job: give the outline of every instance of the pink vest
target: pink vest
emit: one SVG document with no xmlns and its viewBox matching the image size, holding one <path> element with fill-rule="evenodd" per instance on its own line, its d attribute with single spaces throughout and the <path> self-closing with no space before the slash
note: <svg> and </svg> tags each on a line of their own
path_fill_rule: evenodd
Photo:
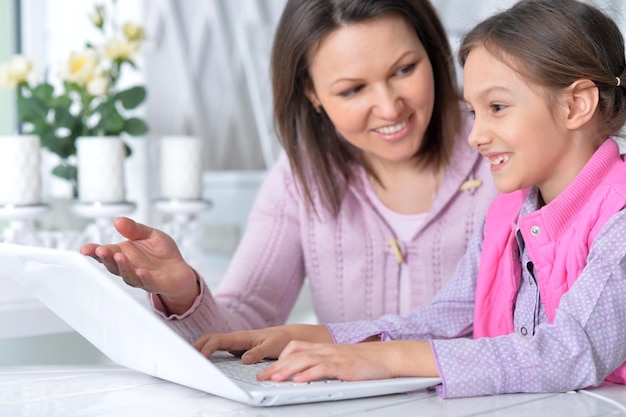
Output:
<svg viewBox="0 0 626 417">
<path fill-rule="evenodd" d="M 474 319 L 474 338 L 493 337 L 514 332 L 513 311 L 521 276 L 521 267 L 515 232 L 518 223 L 528 252 L 532 260 L 539 289 L 549 323 L 553 321 L 562 295 L 567 292 L 585 267 L 589 250 L 597 235 L 607 221 L 616 213 L 626 206 L 626 165 L 619 155 L 619 150 L 613 140 L 607 140 L 592 157 L 570 186 L 550 204 L 530 214 L 518 219 L 522 203 L 528 192 L 524 190 L 502 195 L 496 198 L 488 211 L 476 292 Z M 610 381 L 626 384 L 626 362 L 606 378 Z"/>
</svg>

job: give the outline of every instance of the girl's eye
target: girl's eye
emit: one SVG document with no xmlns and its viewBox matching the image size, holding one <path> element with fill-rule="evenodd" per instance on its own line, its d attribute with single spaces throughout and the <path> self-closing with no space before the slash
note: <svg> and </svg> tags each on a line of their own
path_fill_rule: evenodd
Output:
<svg viewBox="0 0 626 417">
<path fill-rule="evenodd" d="M 468 112 L 472 118 L 473 119 L 475 119 L 476 115 L 475 112 L 476 111 L 472 109 L 468 109 Z"/>
<path fill-rule="evenodd" d="M 341 93 L 338 94 L 342 97 L 348 97 L 353 95 L 359 92 L 363 87 L 362 85 L 355 87 L 341 92 Z"/>
<path fill-rule="evenodd" d="M 403 67 L 398 70 L 397 73 L 399 75 L 404 75 L 410 73 L 415 69 L 416 65 L 415 63 Z"/>
<path fill-rule="evenodd" d="M 491 106 L 494 112 L 498 112 L 505 109 L 506 107 L 505 105 L 501 104 L 492 104 Z"/>
</svg>

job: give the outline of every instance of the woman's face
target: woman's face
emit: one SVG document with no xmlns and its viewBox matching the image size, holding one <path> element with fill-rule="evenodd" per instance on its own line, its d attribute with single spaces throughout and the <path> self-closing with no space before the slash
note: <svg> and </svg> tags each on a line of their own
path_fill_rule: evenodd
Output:
<svg viewBox="0 0 626 417">
<path fill-rule="evenodd" d="M 316 107 L 321 105 L 339 133 L 349 142 L 363 151 L 366 158 L 374 165 L 411 160 L 420 147 L 432 114 L 434 105 L 434 80 L 432 66 L 426 51 L 409 22 L 398 14 L 388 14 L 365 22 L 348 24 L 333 31 L 311 52 L 309 73 L 313 83 L 312 89 L 307 92 L 307 96 Z"/>
</svg>

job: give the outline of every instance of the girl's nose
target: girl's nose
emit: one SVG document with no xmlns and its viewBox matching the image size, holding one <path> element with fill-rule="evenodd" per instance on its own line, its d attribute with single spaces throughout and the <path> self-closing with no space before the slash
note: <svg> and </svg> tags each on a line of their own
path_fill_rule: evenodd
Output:
<svg viewBox="0 0 626 417">
<path fill-rule="evenodd" d="M 470 133 L 468 137 L 468 143 L 477 150 L 480 146 L 484 145 L 490 142 L 490 135 L 488 134 L 488 130 L 484 128 L 483 124 L 478 121 L 474 119 L 472 128 Z"/>
</svg>

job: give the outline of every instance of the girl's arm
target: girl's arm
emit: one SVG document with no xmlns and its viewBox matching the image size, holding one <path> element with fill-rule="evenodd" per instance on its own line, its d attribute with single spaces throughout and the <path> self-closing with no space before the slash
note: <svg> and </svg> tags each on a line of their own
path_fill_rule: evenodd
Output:
<svg viewBox="0 0 626 417">
<path fill-rule="evenodd" d="M 225 334 L 206 334 L 195 343 L 194 347 L 204 355 L 209 356 L 216 351 L 227 351 L 237 356 L 241 355 L 243 363 L 255 363 L 265 358 L 280 360 L 257 376 L 261 380 L 283 381 L 291 378 L 296 382 L 303 382 L 326 378 L 335 378 L 345 380 L 361 380 L 390 378 L 402 376 L 425 376 L 434 377 L 439 375 L 429 341 L 394 341 L 384 342 L 374 341 L 361 343 L 354 345 L 334 344 L 326 327 L 321 325 L 287 325 L 260 330 L 242 331 Z"/>
<path fill-rule="evenodd" d="M 623 312 L 626 289 L 626 211 L 622 210 L 607 222 L 592 244 L 584 270 L 569 291 L 562 297 L 553 323 L 549 324 L 544 316 L 541 323 L 526 337 L 519 332 L 495 338 L 442 340 L 433 340 L 433 350 L 437 358 L 444 383 L 440 394 L 445 397 L 474 396 L 518 392 L 563 392 L 600 384 L 609 373 L 626 361 L 626 316 Z"/>
<path fill-rule="evenodd" d="M 295 382 L 305 382 L 328 378 L 334 378 L 347 381 L 381 379 L 400 377 L 438 377 L 439 374 L 429 342 L 425 341 L 398 341 L 363 343 L 351 345 L 324 344 L 294 341 L 288 344 L 279 357 L 279 361 L 266 369 L 258 375 L 259 380 L 270 380 L 278 382 L 291 379 Z"/>
</svg>

